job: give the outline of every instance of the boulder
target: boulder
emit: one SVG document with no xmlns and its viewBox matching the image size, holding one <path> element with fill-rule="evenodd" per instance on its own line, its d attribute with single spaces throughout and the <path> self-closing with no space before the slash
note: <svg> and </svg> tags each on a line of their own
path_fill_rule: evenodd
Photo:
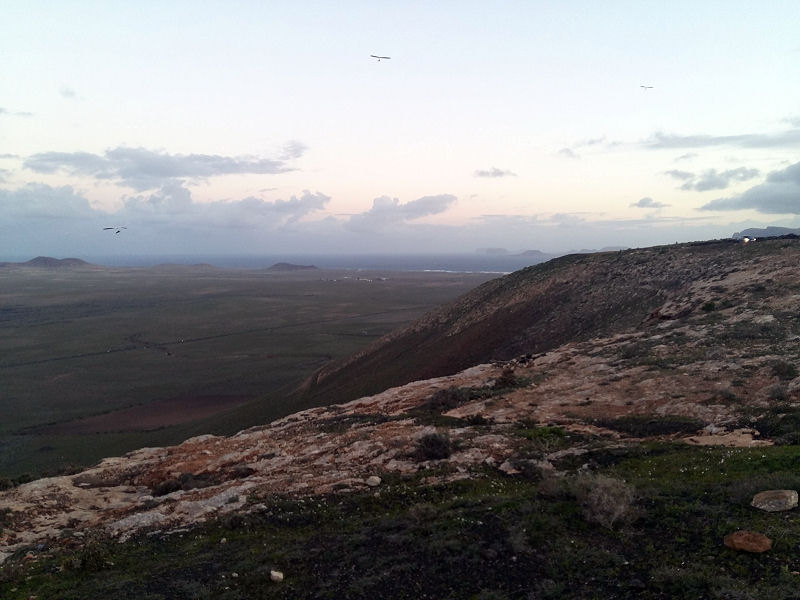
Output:
<svg viewBox="0 0 800 600">
<path fill-rule="evenodd" d="M 774 512 L 790 510 L 798 505 L 798 492 L 794 490 L 767 490 L 759 493 L 754 496 L 751 504 L 754 507 L 765 511 Z"/>
<path fill-rule="evenodd" d="M 727 547 L 737 550 L 754 553 L 761 553 L 770 550 L 772 543 L 771 539 L 760 533 L 745 530 L 741 530 L 732 533 L 726 536 L 723 541 Z"/>
<path fill-rule="evenodd" d="M 367 486 L 374 487 L 375 487 L 379 486 L 382 482 L 381 478 L 379 476 L 373 475 L 367 478 L 365 482 Z"/>
</svg>

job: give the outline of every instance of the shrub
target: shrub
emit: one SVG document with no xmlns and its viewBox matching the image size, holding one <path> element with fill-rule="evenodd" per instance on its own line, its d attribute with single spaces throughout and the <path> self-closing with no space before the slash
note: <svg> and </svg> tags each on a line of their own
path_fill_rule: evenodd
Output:
<svg viewBox="0 0 800 600">
<path fill-rule="evenodd" d="M 493 385 L 493 389 L 508 389 L 518 387 L 520 382 L 512 368 L 505 368 L 500 375 L 495 381 Z"/>
<path fill-rule="evenodd" d="M 437 390 L 430 398 L 427 403 L 427 408 L 433 412 L 444 412 L 457 407 L 473 399 L 470 388 L 461 388 L 453 386 L 448 388 Z"/>
<path fill-rule="evenodd" d="M 614 419 L 599 419 L 595 421 L 597 425 L 637 437 L 643 437 L 681 433 L 693 434 L 704 427 L 704 422 L 694 418 L 680 415 L 630 415 Z"/>
<path fill-rule="evenodd" d="M 795 365 L 779 359 L 772 364 L 772 368 L 773 374 L 783 380 L 790 380 L 796 378 L 798 375 L 798 370 Z"/>
<path fill-rule="evenodd" d="M 416 456 L 421 460 L 438 460 L 448 458 L 452 453 L 452 442 L 447 434 L 435 433 L 423 435 L 419 440 L 417 447 Z"/>
<path fill-rule="evenodd" d="M 617 522 L 630 516 L 634 498 L 633 487 L 618 479 L 600 475 L 580 475 L 572 481 L 572 491 L 581 506 L 585 518 L 590 522 L 596 523 L 610 530 Z"/>
<path fill-rule="evenodd" d="M 768 388 L 767 392 L 769 399 L 774 401 L 785 402 L 788 398 L 788 390 L 786 385 L 782 384 L 774 384 Z"/>
</svg>

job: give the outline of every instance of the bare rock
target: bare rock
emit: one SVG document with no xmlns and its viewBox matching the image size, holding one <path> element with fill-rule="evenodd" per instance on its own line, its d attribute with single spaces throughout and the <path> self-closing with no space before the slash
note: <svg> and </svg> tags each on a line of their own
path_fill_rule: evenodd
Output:
<svg viewBox="0 0 800 600">
<path fill-rule="evenodd" d="M 772 543 L 771 539 L 760 533 L 745 530 L 741 530 L 732 533 L 725 537 L 723 541 L 726 546 L 735 550 L 754 553 L 762 553 L 771 549 Z"/>
<path fill-rule="evenodd" d="M 367 486 L 372 487 L 376 487 L 380 485 L 382 481 L 380 477 L 375 475 L 371 475 L 373 476 L 368 477 L 365 482 Z"/>
<path fill-rule="evenodd" d="M 753 507 L 770 512 L 786 511 L 795 508 L 798 504 L 798 492 L 794 490 L 766 490 L 755 495 L 751 503 Z"/>
<path fill-rule="evenodd" d="M 284 577 L 284 574 L 280 571 L 275 570 L 271 570 L 270 573 L 270 579 L 274 582 L 279 582 L 283 581 Z"/>
</svg>

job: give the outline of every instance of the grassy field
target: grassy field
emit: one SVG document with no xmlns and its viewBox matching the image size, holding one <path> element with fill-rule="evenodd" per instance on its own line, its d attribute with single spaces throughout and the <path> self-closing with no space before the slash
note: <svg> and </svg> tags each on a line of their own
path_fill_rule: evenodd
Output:
<svg viewBox="0 0 800 600">
<path fill-rule="evenodd" d="M 228 434 L 293 411 L 281 398 L 326 361 L 351 354 L 378 337 L 493 277 L 480 274 L 339 272 L 319 270 L 284 272 L 173 266 L 146 268 L 45 269 L 4 267 L 0 275 L 0 477 L 36 476 L 93 463 L 100 458 L 145 446 L 172 444 L 199 433 Z M 157 426 L 143 417 L 168 404 L 173 407 Z M 204 411 L 193 412 L 193 405 L 204 405 Z M 217 399 L 218 411 L 208 408 Z"/>
</svg>

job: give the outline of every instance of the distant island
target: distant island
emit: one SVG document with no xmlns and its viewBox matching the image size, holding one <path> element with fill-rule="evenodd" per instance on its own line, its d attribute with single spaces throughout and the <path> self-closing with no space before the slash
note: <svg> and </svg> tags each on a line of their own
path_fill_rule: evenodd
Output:
<svg viewBox="0 0 800 600">
<path fill-rule="evenodd" d="M 318 267 L 311 265 L 300 265 L 289 263 L 284 262 L 280 262 L 272 265 L 266 270 L 273 271 L 285 272 L 289 271 L 310 270 L 318 269 Z"/>
<path fill-rule="evenodd" d="M 746 229 L 740 232 L 736 232 L 731 236 L 735 239 L 741 239 L 746 237 L 751 238 L 757 238 L 778 237 L 786 235 L 800 235 L 800 228 L 792 228 L 772 226 L 768 226 L 764 228 L 752 228 Z"/>
</svg>

